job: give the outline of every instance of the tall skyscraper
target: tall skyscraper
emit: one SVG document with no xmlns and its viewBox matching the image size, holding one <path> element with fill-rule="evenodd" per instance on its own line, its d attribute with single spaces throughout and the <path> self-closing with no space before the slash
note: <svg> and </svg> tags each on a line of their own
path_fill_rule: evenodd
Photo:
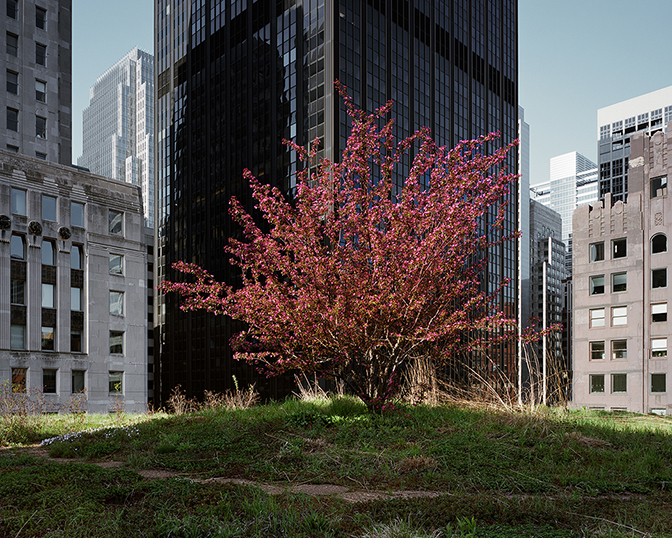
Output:
<svg viewBox="0 0 672 538">
<path fill-rule="evenodd" d="M 603 200 L 607 192 L 612 194 L 612 203 L 620 200 L 627 201 L 630 146 L 630 138 L 633 133 L 640 131 L 650 134 L 660 131 L 666 132 L 667 124 L 672 118 L 672 86 L 662 89 L 615 104 L 598 110 L 598 146 L 600 177 L 599 182 L 599 199 Z"/>
<path fill-rule="evenodd" d="M 4 121 L 0 127 L 0 148 L 11 152 L 20 153 L 41 159 L 68 165 L 72 163 L 72 56 L 71 52 L 72 32 L 71 0 L 6 0 L 0 15 L 0 34 L 5 41 L 2 54 L 5 66 L 0 72 L 0 83 L 4 93 Z"/>
<path fill-rule="evenodd" d="M 583 155 L 577 152 L 571 152 L 550 159 L 550 181 L 537 184 L 531 187 L 531 196 L 533 200 L 547 206 L 560 214 L 562 219 L 562 234 L 561 241 L 566 245 L 565 258 L 565 270 L 567 275 L 571 275 L 572 267 L 572 215 L 577 206 L 597 201 L 597 165 Z"/>
<path fill-rule="evenodd" d="M 90 104 L 83 112 L 83 153 L 78 160 L 78 165 L 88 168 L 93 173 L 141 186 L 146 226 L 154 227 L 154 61 L 151 54 L 135 48 L 98 78 L 90 90 Z"/>
<path fill-rule="evenodd" d="M 231 281 L 235 278 L 223 249 L 229 237 L 241 236 L 228 215 L 229 200 L 234 195 L 251 211 L 251 196 L 242 179 L 242 170 L 249 167 L 257 178 L 291 195 L 301 162 L 280 143 L 284 137 L 305 146 L 313 138 L 321 139 L 320 157 L 336 158 L 345 145 L 351 123 L 332 82 L 340 79 L 357 105 L 371 111 L 391 99 L 395 101 L 396 135 L 405 137 L 424 125 L 430 127 L 437 143 L 449 145 L 492 131 L 501 131 L 504 144 L 517 137 L 517 4 L 516 0 L 367 0 L 260 0 L 256 2 L 212 0 L 173 1 L 155 0 L 155 31 L 157 107 L 157 198 L 156 211 L 157 281 L 176 278 L 170 265 L 179 259 L 199 263 L 220 279 Z M 253 380 L 253 369 L 232 360 L 229 339 L 240 327 L 227 320 L 200 312 L 185 314 L 178 310 L 178 297 L 158 297 L 158 327 L 162 398 L 179 382 L 190 395 L 200 395 L 204 389 L 222 390 L 230 386 L 232 374 L 241 382 Z M 505 277 L 517 282 L 517 245 L 508 243 L 491 253 L 484 285 L 490 290 Z M 494 361 L 494 368 L 511 374 L 515 368 L 516 352 L 503 345 Z M 260 377 L 257 383 L 264 397 L 290 392 L 292 385 Z M 508 315 L 517 316 L 517 290 L 514 284 L 501 292 L 500 304 Z M 513 192 L 506 223 L 507 232 L 517 229 L 517 192 Z M 410 155 L 399 165 L 398 184 L 409 171 Z M 508 155 L 508 170 L 516 171 L 516 154 Z"/>
</svg>

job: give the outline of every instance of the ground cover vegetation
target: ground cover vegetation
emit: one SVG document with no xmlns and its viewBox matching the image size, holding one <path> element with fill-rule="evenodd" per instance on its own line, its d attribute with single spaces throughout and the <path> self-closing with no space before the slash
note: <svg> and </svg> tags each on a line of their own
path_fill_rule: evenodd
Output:
<svg viewBox="0 0 672 538">
<path fill-rule="evenodd" d="M 486 356 L 489 346 L 517 336 L 515 321 L 503 313 L 498 300 L 507 281 L 484 283 L 490 250 L 517 236 L 503 232 L 510 187 L 517 177 L 502 165 L 515 143 L 506 146 L 495 133 L 462 143 L 451 150 L 436 145 L 425 128 L 400 142 L 395 139 L 389 104 L 370 115 L 356 108 L 344 90 L 340 91 L 352 120 L 351 134 L 339 162 L 324 160 L 315 163 L 316 145 L 310 151 L 287 141 L 307 164 L 298 175 L 296 192 L 292 200 L 246 173 L 253 199 L 267 226 L 260 226 L 234 197 L 231 201 L 231 214 L 241 227 L 243 240 L 231 238 L 226 250 L 240 274 L 241 285 L 218 282 L 205 269 L 183 261 L 174 264 L 175 273 L 159 286 L 162 292 L 181 293 L 183 310 L 203 309 L 244 322 L 246 328 L 232 340 L 236 359 L 251 362 L 270 375 L 299 371 L 341 381 L 371 409 L 381 409 L 399 394 L 401 372 L 418 359 L 451 366 L 463 356 L 481 355 L 486 369 L 493 370 Z M 411 163 L 404 179 L 398 171 L 403 163 Z"/>
<path fill-rule="evenodd" d="M 141 416 L 89 417 L 76 424 L 69 415 L 36 417 L 30 428 L 14 432 L 10 442 L 2 425 L 6 447 L 0 451 L 0 536 L 97 536 L 366 537 L 589 537 L 672 536 L 672 421 L 662 417 L 538 408 L 535 412 L 451 403 L 435 406 L 398 403 L 393 411 L 371 414 L 360 399 L 342 396 L 310 400 L 294 400 L 250 407 L 228 406 L 216 399 L 197 411 Z M 290 489 L 292 485 L 331 484 L 377 496 L 353 504 L 336 495 L 312 496 Z M 437 494 L 433 497 L 392 495 L 401 490 Z M 43 452 L 25 446 L 45 438 Z M 266 494 L 261 485 L 276 485 L 279 494 Z M 227 478 L 253 482 L 226 483 Z"/>
</svg>

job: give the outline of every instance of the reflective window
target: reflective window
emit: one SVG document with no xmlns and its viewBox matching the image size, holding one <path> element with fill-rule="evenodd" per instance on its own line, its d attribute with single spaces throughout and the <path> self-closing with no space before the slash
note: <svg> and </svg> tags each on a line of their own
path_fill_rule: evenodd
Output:
<svg viewBox="0 0 672 538">
<path fill-rule="evenodd" d="M 46 220 L 55 221 L 57 220 L 56 209 L 57 206 L 55 197 L 46 195 L 42 195 L 42 219 Z"/>
<path fill-rule="evenodd" d="M 71 391 L 73 394 L 78 393 L 83 393 L 85 390 L 85 370 L 72 370 L 71 375 Z"/>
<path fill-rule="evenodd" d="M 42 283 L 42 308 L 54 308 L 54 285 Z"/>
<path fill-rule="evenodd" d="M 123 306 L 124 294 L 123 292 L 115 291 L 110 291 L 110 314 L 121 316 L 125 315 Z"/>
<path fill-rule="evenodd" d="M 123 255 L 115 254 L 109 254 L 109 270 L 110 274 L 121 275 L 123 274 Z"/>
<path fill-rule="evenodd" d="M 14 188 L 12 188 L 12 213 L 22 215 L 26 215 L 26 191 Z"/>
<path fill-rule="evenodd" d="M 41 350 L 55 351 L 55 328 L 51 327 L 42 327 Z"/>
<path fill-rule="evenodd" d="M 115 235 L 123 235 L 123 213 L 112 210 L 109 210 L 109 233 Z"/>
<path fill-rule="evenodd" d="M 71 225 L 73 226 L 84 227 L 84 204 L 76 202 L 71 202 Z"/>
<path fill-rule="evenodd" d="M 109 394 L 119 394 L 123 393 L 123 384 L 122 386 L 123 378 L 123 372 L 117 371 L 109 371 Z"/>
<path fill-rule="evenodd" d="M 590 295 L 604 294 L 605 289 L 604 286 L 604 275 L 590 276 Z"/>
<path fill-rule="evenodd" d="M 600 242 L 598 243 L 594 243 L 590 245 L 589 250 L 590 258 L 590 262 L 604 261 L 604 242 Z"/>
<path fill-rule="evenodd" d="M 71 245 L 71 269 L 83 270 L 83 250 L 81 245 Z"/>
<path fill-rule="evenodd" d="M 110 354 L 123 354 L 123 337 L 124 333 L 121 331 L 110 331 Z"/>
<path fill-rule="evenodd" d="M 27 368 L 12 368 L 11 372 L 12 374 L 12 392 L 19 393 L 25 393 L 27 385 Z"/>
<path fill-rule="evenodd" d="M 11 325 L 10 332 L 10 349 L 15 350 L 25 350 L 25 331 L 26 327 L 22 325 Z"/>
<path fill-rule="evenodd" d="M 11 304 L 25 305 L 25 281 L 21 280 L 11 280 L 11 287 L 10 292 Z"/>
<path fill-rule="evenodd" d="M 23 236 L 17 235 L 12 235 L 11 242 L 11 258 L 16 259 L 25 260 L 25 241 Z"/>
<path fill-rule="evenodd" d="M 71 311 L 82 311 L 82 304 L 81 295 L 82 289 L 77 287 L 71 287 Z"/>
<path fill-rule="evenodd" d="M 42 261 L 42 265 L 48 265 L 52 266 L 55 265 L 55 258 L 54 253 L 55 255 L 54 243 L 47 240 L 43 240 L 41 249 Z"/>
</svg>

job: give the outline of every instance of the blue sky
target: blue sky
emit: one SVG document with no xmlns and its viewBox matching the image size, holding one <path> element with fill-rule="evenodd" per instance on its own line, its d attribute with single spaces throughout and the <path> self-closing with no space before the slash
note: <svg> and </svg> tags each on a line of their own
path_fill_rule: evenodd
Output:
<svg viewBox="0 0 672 538">
<path fill-rule="evenodd" d="M 548 179 L 549 158 L 576 150 L 595 161 L 597 132 L 597 109 L 672 85 L 672 53 L 667 42 L 672 18 L 672 0 L 643 0 L 636 5 L 630 0 L 519 0 L 519 103 L 525 110 L 525 118 L 531 129 L 531 185 Z M 153 53 L 153 0 L 73 0 L 73 163 L 82 153 L 82 111 L 88 104 L 89 88 L 101 74 L 135 46 Z"/>
</svg>

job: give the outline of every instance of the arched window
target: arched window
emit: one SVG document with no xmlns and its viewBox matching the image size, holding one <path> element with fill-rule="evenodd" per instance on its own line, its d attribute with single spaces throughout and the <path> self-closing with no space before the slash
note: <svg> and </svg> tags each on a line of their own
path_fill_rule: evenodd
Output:
<svg viewBox="0 0 672 538">
<path fill-rule="evenodd" d="M 660 233 L 653 236 L 651 240 L 651 250 L 652 254 L 667 252 L 667 239 L 665 234 Z"/>
</svg>

